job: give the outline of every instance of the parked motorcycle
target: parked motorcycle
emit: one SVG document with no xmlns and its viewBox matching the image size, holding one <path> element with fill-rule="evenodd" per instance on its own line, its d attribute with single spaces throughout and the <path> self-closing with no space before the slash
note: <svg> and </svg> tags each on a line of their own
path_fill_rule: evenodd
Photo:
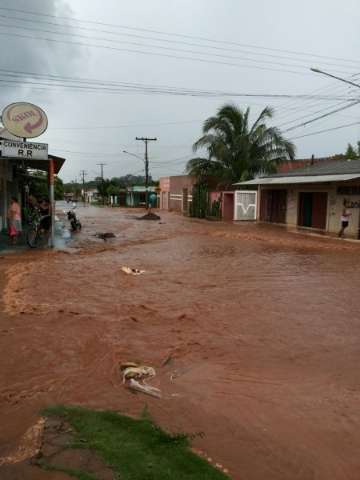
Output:
<svg viewBox="0 0 360 480">
<path fill-rule="evenodd" d="M 81 223 L 78 219 L 74 211 L 72 210 L 71 210 L 67 212 L 67 218 L 70 223 L 71 227 L 71 230 L 74 232 L 78 232 L 80 231 L 82 227 Z"/>
</svg>

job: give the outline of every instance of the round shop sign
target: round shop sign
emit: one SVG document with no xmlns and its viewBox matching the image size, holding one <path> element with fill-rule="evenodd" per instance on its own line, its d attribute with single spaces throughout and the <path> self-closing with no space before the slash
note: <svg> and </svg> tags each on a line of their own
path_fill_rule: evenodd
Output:
<svg viewBox="0 0 360 480">
<path fill-rule="evenodd" d="M 19 102 L 8 105 L 2 112 L 2 123 L 7 130 L 14 135 L 21 138 L 32 138 L 40 136 L 47 129 L 48 123 L 47 117 L 44 111 L 37 106 L 30 103 L 23 102 Z"/>
</svg>

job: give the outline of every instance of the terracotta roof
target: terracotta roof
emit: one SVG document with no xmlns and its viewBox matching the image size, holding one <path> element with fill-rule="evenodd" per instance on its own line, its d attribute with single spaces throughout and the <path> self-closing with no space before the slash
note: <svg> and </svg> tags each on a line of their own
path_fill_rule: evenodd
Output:
<svg viewBox="0 0 360 480">
<path fill-rule="evenodd" d="M 303 168 L 299 168 L 286 172 L 286 174 L 282 173 L 278 173 L 273 175 L 267 175 L 263 177 L 280 177 L 284 176 L 288 177 L 293 176 L 300 176 L 327 175 L 350 174 L 355 174 L 360 173 L 360 159 L 358 160 L 342 160 L 326 162 L 320 162 L 313 165 L 310 165 Z"/>
</svg>

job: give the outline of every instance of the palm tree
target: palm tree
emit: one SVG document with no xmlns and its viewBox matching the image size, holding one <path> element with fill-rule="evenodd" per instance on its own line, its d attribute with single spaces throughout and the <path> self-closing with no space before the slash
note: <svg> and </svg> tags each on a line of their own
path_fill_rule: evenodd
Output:
<svg viewBox="0 0 360 480">
<path fill-rule="evenodd" d="M 253 125 L 249 126 L 250 109 L 248 107 L 245 112 L 233 104 L 226 104 L 218 110 L 217 115 L 207 119 L 203 126 L 203 135 L 193 146 L 193 152 L 206 148 L 208 154 L 207 158 L 199 157 L 191 159 L 188 163 L 186 169 L 189 174 L 198 176 L 211 175 L 220 178 L 222 182 L 228 185 L 240 180 L 247 180 L 253 178 L 258 174 L 275 172 L 278 164 L 284 161 L 293 160 L 295 153 L 295 147 L 293 143 L 283 137 L 279 129 L 275 127 L 267 127 L 265 121 L 273 117 L 273 109 L 266 107 L 260 114 Z"/>
</svg>

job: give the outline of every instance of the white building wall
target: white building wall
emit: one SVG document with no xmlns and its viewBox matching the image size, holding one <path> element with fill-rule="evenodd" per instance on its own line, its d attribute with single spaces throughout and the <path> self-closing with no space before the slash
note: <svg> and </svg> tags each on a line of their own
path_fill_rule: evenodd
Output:
<svg viewBox="0 0 360 480">
<path fill-rule="evenodd" d="M 351 186 L 355 186 L 360 184 L 355 182 L 346 182 L 348 183 L 318 184 L 285 185 L 279 186 L 260 186 L 260 192 L 266 190 L 287 189 L 287 200 L 286 223 L 288 226 L 297 227 L 298 223 L 299 201 L 300 192 L 327 192 L 328 196 L 326 231 L 330 233 L 336 233 L 340 230 L 341 224 L 341 217 L 343 208 L 344 198 L 349 202 L 348 210 L 352 213 L 349 222 L 349 226 L 345 232 L 345 236 L 354 238 L 358 238 L 360 222 L 360 195 L 338 194 L 338 187 Z"/>
</svg>

